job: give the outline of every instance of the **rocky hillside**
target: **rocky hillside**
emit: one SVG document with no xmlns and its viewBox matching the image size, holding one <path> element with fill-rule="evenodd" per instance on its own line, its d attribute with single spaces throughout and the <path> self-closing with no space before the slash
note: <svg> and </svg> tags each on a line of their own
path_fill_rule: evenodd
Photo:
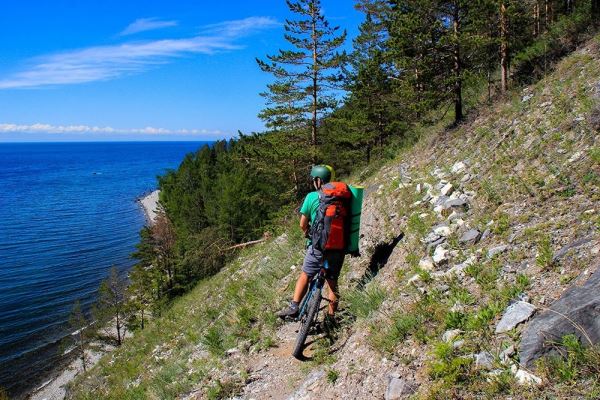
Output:
<svg viewBox="0 0 600 400">
<path fill-rule="evenodd" d="M 271 241 L 246 251 L 217 276 L 204 282 L 167 312 L 72 385 L 71 398 L 245 398 L 249 399 L 376 398 L 600 398 L 600 353 L 597 348 L 583 346 L 600 339 L 600 278 L 600 256 L 600 36 L 562 61 L 545 79 L 486 109 L 455 130 L 429 128 L 417 145 L 367 178 L 355 178 L 367 188 L 362 223 L 362 257 L 349 260 L 342 276 L 340 328 L 313 338 L 302 363 L 290 357 L 298 326 L 277 321 L 273 314 L 289 297 L 302 260 L 302 240 L 295 223 Z M 536 361 L 536 357 L 549 351 L 566 357 Z M 552 342 L 540 340 L 540 332 L 547 333 Z"/>
</svg>

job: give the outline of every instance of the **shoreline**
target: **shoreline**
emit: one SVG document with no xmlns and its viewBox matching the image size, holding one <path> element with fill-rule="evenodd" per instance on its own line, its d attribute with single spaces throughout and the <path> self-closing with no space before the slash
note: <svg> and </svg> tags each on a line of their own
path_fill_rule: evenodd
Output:
<svg viewBox="0 0 600 400">
<path fill-rule="evenodd" d="M 70 350 L 62 354 L 64 358 L 60 361 L 54 371 L 50 371 L 40 380 L 42 383 L 35 386 L 23 393 L 23 398 L 30 400 L 61 400 L 65 399 L 67 385 L 83 372 L 83 367 L 80 358 L 72 355 Z M 159 201 L 159 196 L 160 190 L 155 190 L 136 199 L 139 203 L 143 211 L 147 224 L 151 226 L 155 221 L 160 208 Z M 116 347 L 102 340 L 93 340 L 86 351 L 87 365 L 88 369 L 92 368 L 104 355 L 113 351 Z M 111 322 L 109 326 L 102 328 L 101 332 L 107 337 L 115 336 L 111 333 L 115 328 Z M 132 333 L 124 329 L 123 336 L 124 339 L 131 337 Z"/>
<path fill-rule="evenodd" d="M 145 217 L 148 225 L 153 225 L 156 219 L 158 212 L 160 209 L 159 200 L 159 196 L 160 190 L 155 190 L 141 197 L 137 200 L 140 204 L 144 212 Z"/>
<path fill-rule="evenodd" d="M 83 372 L 83 366 L 80 358 L 71 354 L 73 349 L 64 354 L 65 358 L 64 365 L 62 365 L 46 378 L 41 385 L 38 385 L 27 392 L 25 396 L 28 400 L 61 400 L 65 399 L 67 392 L 67 385 Z M 104 339 L 98 338 L 93 340 L 87 345 L 86 354 L 86 367 L 88 370 L 94 367 L 100 360 L 105 355 L 116 349 L 113 342 L 116 341 L 116 323 L 113 318 L 108 325 L 100 329 L 99 332 Z M 133 334 L 124 327 L 122 327 L 122 336 L 123 340 L 132 338 Z"/>
</svg>

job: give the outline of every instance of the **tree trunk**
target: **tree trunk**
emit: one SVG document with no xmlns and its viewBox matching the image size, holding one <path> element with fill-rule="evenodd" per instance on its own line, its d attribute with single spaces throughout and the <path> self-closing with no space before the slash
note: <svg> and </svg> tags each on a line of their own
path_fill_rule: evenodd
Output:
<svg viewBox="0 0 600 400">
<path fill-rule="evenodd" d="M 545 16 L 545 24 L 544 29 L 547 33 L 550 22 L 550 18 L 549 20 L 550 14 L 550 0 L 544 0 Z"/>
<path fill-rule="evenodd" d="M 534 37 L 537 37 L 540 33 L 540 11 L 539 0 L 536 0 L 535 4 L 534 5 Z"/>
<path fill-rule="evenodd" d="M 313 9 L 312 22 L 312 32 L 313 68 L 312 81 L 313 79 L 312 92 L 312 119 L 311 142 L 314 150 L 316 150 L 317 143 L 317 133 L 318 101 L 318 90 L 317 86 L 318 80 L 318 65 L 317 42 L 317 20 L 316 9 Z M 314 152 L 313 157 L 316 155 L 316 151 Z"/>
<path fill-rule="evenodd" d="M 85 355 L 85 346 L 84 342 L 83 333 L 82 332 L 83 328 L 81 328 L 79 334 L 79 343 L 81 354 L 81 358 L 83 370 L 85 373 L 87 370 Z"/>
<path fill-rule="evenodd" d="M 143 331 L 144 327 L 144 308 L 142 308 L 141 311 L 141 328 Z"/>
<path fill-rule="evenodd" d="M 116 320 L 117 338 L 117 343 L 119 347 L 121 344 L 121 334 L 120 317 L 119 313 L 117 310 L 116 316 Z"/>
<path fill-rule="evenodd" d="M 455 119 L 455 125 L 463 119 L 462 96 L 461 58 L 459 36 L 461 27 L 460 24 L 460 7 L 457 0 L 454 4 L 453 28 L 454 30 L 454 73 L 455 77 L 454 88 L 454 97 Z"/>
<path fill-rule="evenodd" d="M 508 29 L 506 4 L 503 0 L 500 5 L 500 50 L 501 72 L 501 90 L 504 94 L 507 90 L 508 86 Z"/>
</svg>

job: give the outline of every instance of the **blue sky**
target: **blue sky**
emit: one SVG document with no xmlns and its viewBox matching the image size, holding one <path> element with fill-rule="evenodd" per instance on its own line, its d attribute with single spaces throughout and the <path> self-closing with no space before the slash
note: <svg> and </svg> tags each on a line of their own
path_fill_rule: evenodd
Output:
<svg viewBox="0 0 600 400">
<path fill-rule="evenodd" d="M 264 100 L 258 95 L 272 78 L 257 68 L 255 60 L 287 46 L 283 38 L 283 21 L 291 16 L 284 0 L 228 1 L 145 1 L 21 0 L 4 2 L 0 20 L 0 141 L 141 140 L 202 140 L 236 136 L 238 129 L 246 133 L 264 129 L 256 114 L 264 107 Z M 332 24 L 348 30 L 349 38 L 345 46 L 349 49 L 363 15 L 353 9 L 352 0 L 322 0 L 325 14 Z"/>
</svg>

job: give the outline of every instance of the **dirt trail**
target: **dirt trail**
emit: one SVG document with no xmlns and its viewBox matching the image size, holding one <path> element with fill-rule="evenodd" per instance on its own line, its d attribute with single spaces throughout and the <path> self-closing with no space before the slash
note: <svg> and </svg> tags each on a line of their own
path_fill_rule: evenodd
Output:
<svg viewBox="0 0 600 400">
<path fill-rule="evenodd" d="M 266 352 L 258 354 L 249 361 L 247 366 L 250 376 L 250 383 L 245 386 L 239 397 L 246 399 L 287 399 L 291 397 L 295 390 L 306 377 L 306 362 L 297 360 L 291 355 L 295 344 L 299 323 L 290 322 L 283 325 L 277 332 L 278 346 L 273 348 Z M 304 354 L 310 357 L 310 344 L 305 350 Z M 309 336 L 308 343 L 314 341 L 314 336 Z"/>
</svg>

